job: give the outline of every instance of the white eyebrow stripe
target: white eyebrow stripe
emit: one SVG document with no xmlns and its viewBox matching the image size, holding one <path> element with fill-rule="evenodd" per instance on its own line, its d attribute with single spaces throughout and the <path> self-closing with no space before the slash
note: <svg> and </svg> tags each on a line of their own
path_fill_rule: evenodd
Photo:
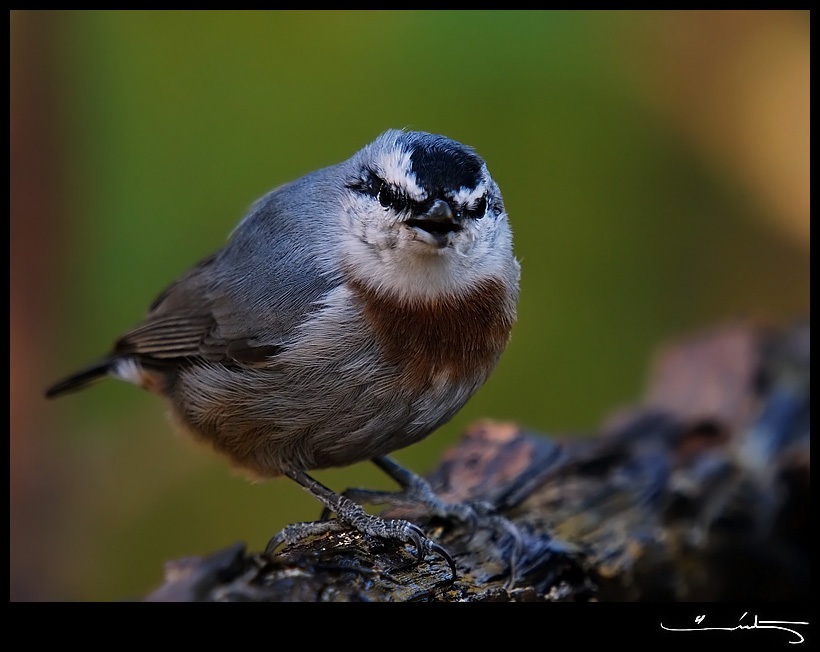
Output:
<svg viewBox="0 0 820 652">
<path fill-rule="evenodd" d="M 410 198 L 416 201 L 422 201 L 427 199 L 427 194 L 417 183 L 416 176 L 411 167 L 411 157 L 410 153 L 400 149 L 394 149 L 383 156 L 376 162 L 377 172 L 383 181 L 405 191 Z"/>
<path fill-rule="evenodd" d="M 452 195 L 453 202 L 463 205 L 470 205 L 485 195 L 487 189 L 485 184 L 483 181 L 475 188 L 462 187 Z"/>
</svg>

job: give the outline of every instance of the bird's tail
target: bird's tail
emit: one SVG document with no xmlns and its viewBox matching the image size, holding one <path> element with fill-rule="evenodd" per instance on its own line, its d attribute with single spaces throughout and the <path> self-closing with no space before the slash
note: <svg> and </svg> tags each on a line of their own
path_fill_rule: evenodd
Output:
<svg viewBox="0 0 820 652">
<path fill-rule="evenodd" d="M 103 378 L 110 374 L 115 360 L 111 358 L 106 358 L 80 371 L 75 373 L 56 383 L 45 391 L 46 398 L 53 398 L 65 393 L 81 389 L 87 385 Z"/>
</svg>

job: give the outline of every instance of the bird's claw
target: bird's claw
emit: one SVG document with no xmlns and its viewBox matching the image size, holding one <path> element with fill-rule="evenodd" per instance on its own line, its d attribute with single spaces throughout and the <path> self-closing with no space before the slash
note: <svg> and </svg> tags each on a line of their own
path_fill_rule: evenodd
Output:
<svg viewBox="0 0 820 652">
<path fill-rule="evenodd" d="M 299 523 L 288 525 L 270 539 L 265 549 L 265 556 L 270 558 L 281 545 L 296 543 L 309 537 L 343 529 L 348 525 L 364 534 L 385 539 L 397 540 L 403 543 L 410 543 L 415 549 L 415 565 L 423 562 L 428 555 L 438 555 L 448 564 L 452 575 L 450 582 L 457 578 L 457 568 L 454 560 L 447 550 L 427 537 L 419 527 L 407 521 L 396 519 L 386 520 L 361 513 L 354 523 L 346 523 L 335 520 Z"/>
</svg>

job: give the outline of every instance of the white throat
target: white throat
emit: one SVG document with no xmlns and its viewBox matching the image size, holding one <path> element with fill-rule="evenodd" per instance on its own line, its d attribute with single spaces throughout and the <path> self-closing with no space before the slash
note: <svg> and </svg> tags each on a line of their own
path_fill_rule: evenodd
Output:
<svg viewBox="0 0 820 652">
<path fill-rule="evenodd" d="M 398 232 L 406 228 L 398 224 L 389 231 L 366 233 L 364 229 L 343 229 L 341 247 L 343 268 L 356 280 L 375 291 L 393 295 L 397 300 L 413 301 L 437 298 L 443 296 L 457 296 L 468 292 L 484 281 L 492 279 L 506 279 L 517 273 L 509 267 L 517 263 L 508 255 L 512 238 L 508 225 L 500 220 L 492 225 L 482 225 L 484 233 L 474 230 L 460 232 L 451 245 L 440 249 L 426 243 L 412 239 L 411 234 Z"/>
</svg>

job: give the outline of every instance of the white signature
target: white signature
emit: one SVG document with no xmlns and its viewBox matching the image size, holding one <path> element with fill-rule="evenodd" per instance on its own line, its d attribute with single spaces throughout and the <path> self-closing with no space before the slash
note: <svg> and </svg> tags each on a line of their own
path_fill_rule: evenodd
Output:
<svg viewBox="0 0 820 652">
<path fill-rule="evenodd" d="M 759 620 L 756 613 L 752 624 L 744 624 L 740 622 L 733 627 L 706 627 L 684 628 L 672 628 L 660 623 L 661 628 L 668 631 L 706 631 L 713 630 L 728 631 L 758 629 L 777 629 L 787 631 L 799 638 L 796 640 L 789 640 L 788 644 L 799 644 L 804 642 L 804 637 L 797 631 L 786 626 L 808 625 L 808 622 L 798 621 Z M 695 624 L 700 625 L 704 622 L 706 615 L 700 615 L 695 618 Z M 745 618 L 748 612 L 744 612 L 738 620 L 741 621 Z"/>
</svg>

